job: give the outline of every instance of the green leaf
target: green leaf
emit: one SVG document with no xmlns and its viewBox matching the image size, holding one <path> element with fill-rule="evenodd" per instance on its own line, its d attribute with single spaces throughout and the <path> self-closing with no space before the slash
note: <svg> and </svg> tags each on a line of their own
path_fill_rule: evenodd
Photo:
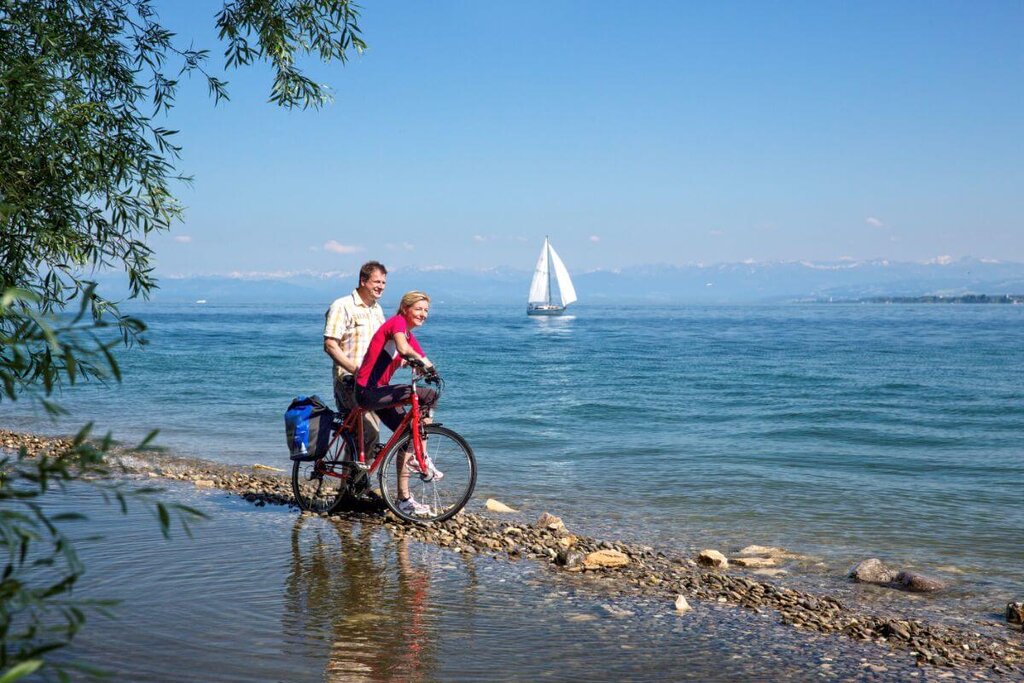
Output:
<svg viewBox="0 0 1024 683">
<path fill-rule="evenodd" d="M 38 660 L 30 660 L 22 662 L 7 670 L 0 678 L 0 683 L 12 683 L 36 672 L 43 666 L 44 661 Z"/>
</svg>

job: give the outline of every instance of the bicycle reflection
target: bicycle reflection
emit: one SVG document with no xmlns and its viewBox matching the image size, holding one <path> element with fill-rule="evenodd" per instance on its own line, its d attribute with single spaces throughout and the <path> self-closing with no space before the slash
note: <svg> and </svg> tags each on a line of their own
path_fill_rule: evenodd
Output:
<svg viewBox="0 0 1024 683">
<path fill-rule="evenodd" d="M 328 655 L 324 681 L 380 681 L 433 679 L 437 633 L 428 614 L 430 569 L 411 560 L 408 539 L 392 539 L 377 526 L 343 522 L 331 523 L 315 518 L 299 517 L 292 531 L 292 568 L 286 580 L 283 625 L 286 633 L 299 638 L 311 657 Z"/>
</svg>

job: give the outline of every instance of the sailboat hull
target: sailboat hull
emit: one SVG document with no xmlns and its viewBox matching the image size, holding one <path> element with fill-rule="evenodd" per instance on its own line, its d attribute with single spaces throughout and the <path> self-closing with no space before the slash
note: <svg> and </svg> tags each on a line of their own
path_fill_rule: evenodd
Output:
<svg viewBox="0 0 1024 683">
<path fill-rule="evenodd" d="M 527 311 L 528 315 L 535 316 L 555 316 L 562 315 L 565 311 L 567 307 L 552 304 L 550 305 L 540 304 L 538 305 L 529 305 Z"/>
</svg>

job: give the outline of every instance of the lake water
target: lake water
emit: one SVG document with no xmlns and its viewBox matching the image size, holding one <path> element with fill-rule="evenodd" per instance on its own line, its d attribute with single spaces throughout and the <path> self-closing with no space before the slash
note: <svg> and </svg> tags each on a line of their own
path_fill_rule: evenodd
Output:
<svg viewBox="0 0 1024 683">
<path fill-rule="evenodd" d="M 1024 591 L 1024 511 L 1019 503 L 1024 482 L 1024 306 L 787 305 L 750 307 L 574 307 L 573 317 L 529 319 L 521 306 L 449 307 L 438 301 L 418 336 L 448 382 L 437 419 L 465 435 L 476 451 L 481 471 L 474 505 L 493 496 L 534 516 L 545 510 L 564 516 L 570 527 L 590 534 L 647 542 L 675 552 L 710 546 L 729 552 L 751 543 L 782 546 L 813 558 L 798 569 L 803 579 L 831 590 L 852 590 L 842 579 L 851 563 L 869 556 L 945 578 L 952 587 L 928 605 L 969 619 L 986 618 Z M 151 345 L 121 353 L 125 382 L 120 387 L 84 386 L 66 391 L 61 399 L 73 412 L 71 420 L 54 424 L 25 404 L 0 406 L 0 425 L 57 434 L 89 419 L 128 442 L 159 426 L 159 443 L 177 453 L 226 463 L 287 465 L 281 416 L 293 395 L 311 393 L 331 397 L 329 363 L 320 346 L 324 306 L 152 305 L 139 311 L 151 328 Z"/>
<path fill-rule="evenodd" d="M 647 681 L 826 680 L 871 679 L 871 665 L 900 680 L 923 680 L 909 655 L 839 637 L 805 634 L 779 623 L 777 616 L 706 603 L 680 617 L 669 602 L 615 599 L 580 575 L 555 571 L 539 563 L 463 555 L 406 539 L 396 539 L 376 525 L 300 517 L 281 508 L 259 509 L 226 494 L 174 483 L 168 494 L 204 511 L 211 519 L 195 525 L 191 539 L 176 531 L 168 542 L 161 538 L 152 517 L 136 504 L 124 518 L 85 487 L 76 487 L 54 507 L 87 513 L 90 520 L 67 525 L 72 535 L 103 535 L 103 539 L 78 544 L 87 570 L 74 597 L 120 600 L 112 619 L 91 616 L 72 647 L 57 654 L 60 660 L 102 668 L 115 681 L 129 683 L 184 681 L 239 683 L 252 681 L 307 682 L 613 680 Z"/>
</svg>

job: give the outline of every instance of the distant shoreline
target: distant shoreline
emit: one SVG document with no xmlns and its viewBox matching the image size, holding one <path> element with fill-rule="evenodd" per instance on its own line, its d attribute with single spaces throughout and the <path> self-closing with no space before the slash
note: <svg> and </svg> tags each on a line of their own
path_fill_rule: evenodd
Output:
<svg viewBox="0 0 1024 683">
<path fill-rule="evenodd" d="M 1024 294 L 1001 295 L 969 294 L 968 295 L 950 296 L 935 295 L 923 296 L 884 296 L 844 299 L 831 298 L 827 299 L 818 299 L 817 303 L 875 303 L 898 304 L 1024 304 Z"/>
</svg>

